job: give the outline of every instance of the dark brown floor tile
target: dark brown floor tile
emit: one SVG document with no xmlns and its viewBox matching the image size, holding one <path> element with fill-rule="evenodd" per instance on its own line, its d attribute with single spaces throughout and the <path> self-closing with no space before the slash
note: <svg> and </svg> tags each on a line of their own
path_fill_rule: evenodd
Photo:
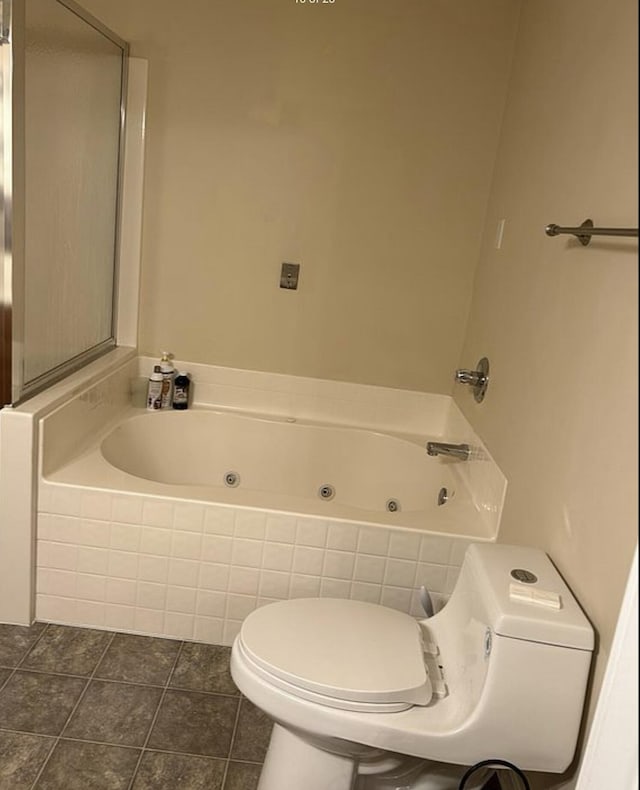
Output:
<svg viewBox="0 0 640 790">
<path fill-rule="evenodd" d="M 145 684 L 164 685 L 167 681 L 181 644 L 179 641 L 127 634 L 116 634 L 94 676 L 99 677 Z"/>
<path fill-rule="evenodd" d="M 254 764 L 238 762 L 229 762 L 227 774 L 224 787 L 224 790 L 256 790 L 257 788 L 262 766 Z"/>
<path fill-rule="evenodd" d="M 236 731 L 231 753 L 231 757 L 235 760 L 244 761 L 263 762 L 269 744 L 273 723 L 271 719 L 262 711 L 245 698 L 242 698 Z"/>
<path fill-rule="evenodd" d="M 46 623 L 35 623 L 29 627 L 0 624 L 0 665 L 15 667 L 37 640 L 46 626 Z"/>
<path fill-rule="evenodd" d="M 28 672 L 17 670 L 0 692 L 0 727 L 48 735 L 59 735 L 67 719 L 86 684 L 86 679 Z"/>
<path fill-rule="evenodd" d="M 50 625 L 42 638 L 26 657 L 21 667 L 49 672 L 55 672 L 85 676 L 91 675 L 113 635 L 109 632 L 58 625 Z"/>
<path fill-rule="evenodd" d="M 131 746 L 143 746 L 162 694 L 162 688 L 93 680 L 64 731 L 64 737 L 98 741 L 113 744 Z"/>
<path fill-rule="evenodd" d="M 107 745 L 60 740 L 53 752 L 36 786 L 37 790 L 127 790 L 138 760 L 140 750 Z"/>
<path fill-rule="evenodd" d="M 187 790 L 222 790 L 222 782 L 224 777 L 225 761 L 213 758 L 145 751 L 133 785 L 131 790 L 172 790 L 180 788 Z"/>
<path fill-rule="evenodd" d="M 12 732 L 0 731 L 0 790 L 30 790 L 42 765 L 47 757 L 55 741 L 55 738 Z"/>
<path fill-rule="evenodd" d="M 182 688 L 197 691 L 204 691 L 222 694 L 240 694 L 231 677 L 229 669 L 230 648 L 221 646 L 196 643 L 185 643 L 169 685 L 175 688 Z"/>
<path fill-rule="evenodd" d="M 233 697 L 174 690 L 168 690 L 163 700 L 148 743 L 148 748 L 225 758 L 228 756 L 239 700 Z"/>
</svg>

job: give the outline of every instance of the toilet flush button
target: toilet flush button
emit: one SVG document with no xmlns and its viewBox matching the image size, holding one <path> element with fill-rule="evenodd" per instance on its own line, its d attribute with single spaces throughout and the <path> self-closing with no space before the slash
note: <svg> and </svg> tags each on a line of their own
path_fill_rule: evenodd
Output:
<svg viewBox="0 0 640 790">
<path fill-rule="evenodd" d="M 510 583 L 509 593 L 511 600 L 521 603 L 529 604 L 557 610 L 562 608 L 561 598 L 559 594 L 552 591 L 542 590 L 519 584 Z"/>
<path fill-rule="evenodd" d="M 558 610 L 562 608 L 561 596 L 559 594 L 552 591 L 539 590 L 533 589 L 533 603 L 549 608 Z"/>
<path fill-rule="evenodd" d="M 522 603 L 532 603 L 532 596 L 533 590 L 529 587 L 523 586 L 525 585 L 511 583 L 509 589 L 509 593 L 511 600 Z"/>
</svg>

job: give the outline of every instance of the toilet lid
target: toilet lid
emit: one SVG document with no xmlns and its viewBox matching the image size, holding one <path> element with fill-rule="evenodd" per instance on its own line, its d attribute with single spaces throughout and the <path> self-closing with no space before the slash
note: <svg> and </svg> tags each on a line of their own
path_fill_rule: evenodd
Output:
<svg viewBox="0 0 640 790">
<path fill-rule="evenodd" d="M 254 611 L 244 620 L 239 636 L 245 652 L 257 666 L 294 687 L 311 691 L 329 698 L 366 703 L 397 703 L 425 705 L 432 699 L 432 688 L 425 666 L 421 633 L 417 622 L 408 615 L 379 605 L 343 599 L 310 598 L 289 600 L 270 604 Z"/>
</svg>

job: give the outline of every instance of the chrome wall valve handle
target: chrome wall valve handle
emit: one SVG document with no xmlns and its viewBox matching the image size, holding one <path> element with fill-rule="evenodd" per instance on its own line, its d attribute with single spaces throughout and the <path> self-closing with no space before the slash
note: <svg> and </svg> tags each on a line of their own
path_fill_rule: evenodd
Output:
<svg viewBox="0 0 640 790">
<path fill-rule="evenodd" d="M 476 386 L 484 382 L 484 376 L 478 371 L 474 371 L 466 369 L 458 369 L 455 374 L 456 382 Z"/>
<path fill-rule="evenodd" d="M 488 386 L 489 376 L 489 360 L 484 356 L 477 364 L 476 370 L 462 369 L 455 370 L 455 382 L 469 385 L 473 391 L 474 399 L 479 403 L 483 400 Z"/>
</svg>

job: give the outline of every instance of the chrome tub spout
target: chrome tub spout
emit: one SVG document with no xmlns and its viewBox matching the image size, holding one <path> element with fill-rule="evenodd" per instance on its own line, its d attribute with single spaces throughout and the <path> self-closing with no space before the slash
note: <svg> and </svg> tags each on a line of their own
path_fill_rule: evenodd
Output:
<svg viewBox="0 0 640 790">
<path fill-rule="evenodd" d="M 468 460 L 471 454 L 471 447 L 467 444 L 454 444 L 429 441 L 426 446 L 427 454 L 431 456 L 435 456 L 442 455 L 457 458 L 463 460 Z"/>
</svg>

